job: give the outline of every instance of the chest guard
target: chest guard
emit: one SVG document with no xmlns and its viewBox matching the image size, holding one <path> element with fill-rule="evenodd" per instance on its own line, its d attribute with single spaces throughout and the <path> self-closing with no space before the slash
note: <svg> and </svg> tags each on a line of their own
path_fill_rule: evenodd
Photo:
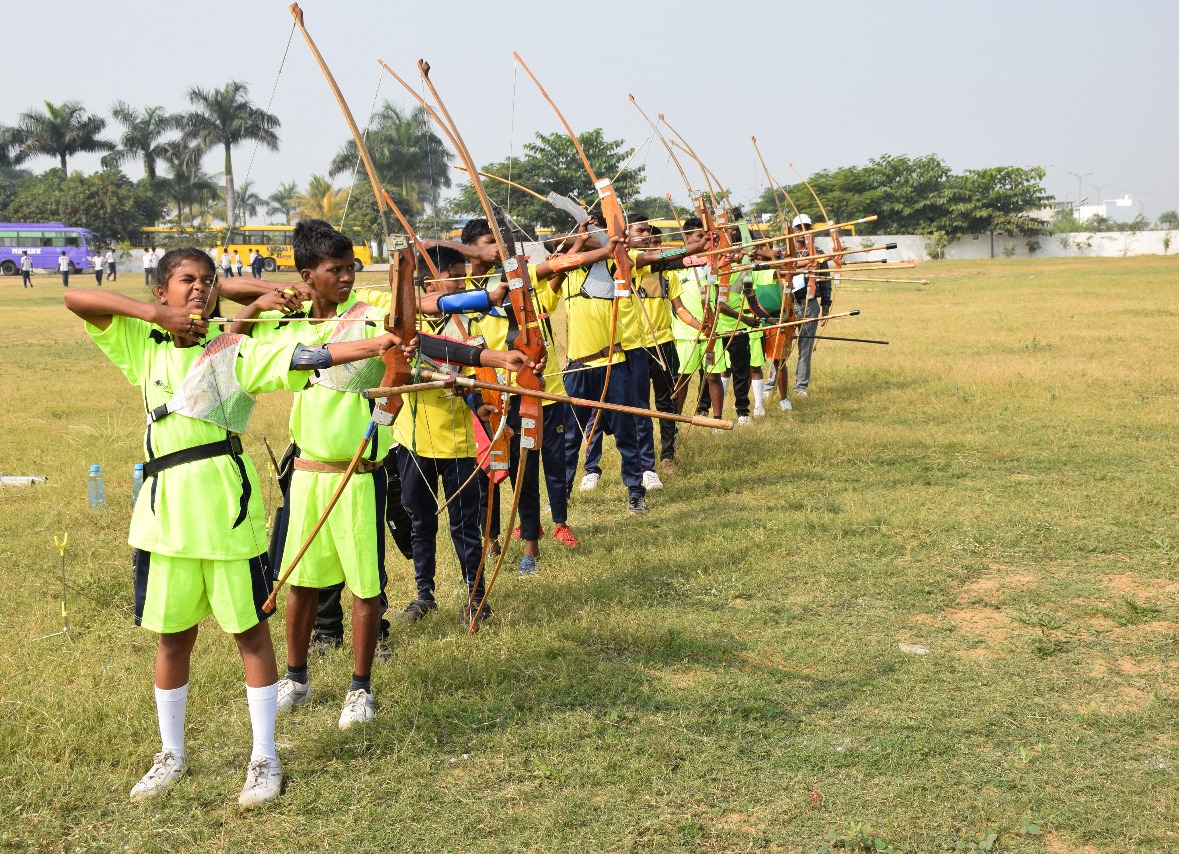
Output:
<svg viewBox="0 0 1179 854">
<path fill-rule="evenodd" d="M 331 389 L 348 393 L 359 393 L 367 389 L 379 386 L 385 374 L 385 366 L 380 358 L 371 358 L 318 370 L 311 382 Z M 368 338 L 366 334 L 367 313 L 371 306 L 362 302 L 357 302 L 341 315 L 341 320 L 337 323 L 325 343 L 344 343 Z"/>
</svg>

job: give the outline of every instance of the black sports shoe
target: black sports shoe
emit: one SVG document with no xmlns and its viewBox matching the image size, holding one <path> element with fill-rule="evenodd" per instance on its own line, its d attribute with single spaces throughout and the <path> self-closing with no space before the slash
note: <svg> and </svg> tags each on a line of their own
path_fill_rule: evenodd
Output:
<svg viewBox="0 0 1179 854">
<path fill-rule="evenodd" d="M 631 495 L 628 500 L 627 513 L 638 515 L 647 512 L 648 507 L 644 495 L 636 493 Z"/>
<path fill-rule="evenodd" d="M 410 622 L 415 622 L 423 618 L 432 612 L 437 610 L 437 604 L 433 601 L 417 599 L 410 603 L 403 611 L 400 618 Z"/>
<path fill-rule="evenodd" d="M 480 612 L 477 601 L 472 605 L 464 605 L 460 613 L 460 622 L 466 627 L 470 627 L 471 623 L 471 614 L 472 610 L 476 611 L 479 615 L 475 625 L 476 632 L 480 627 L 494 616 L 494 612 L 490 605 L 485 603 Z"/>
</svg>

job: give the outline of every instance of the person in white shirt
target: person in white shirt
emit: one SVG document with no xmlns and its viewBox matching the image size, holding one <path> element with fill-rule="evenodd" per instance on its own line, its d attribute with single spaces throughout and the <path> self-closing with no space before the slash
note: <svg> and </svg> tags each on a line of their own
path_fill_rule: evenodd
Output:
<svg viewBox="0 0 1179 854">
<path fill-rule="evenodd" d="M 220 258 L 220 264 L 223 274 L 226 278 L 233 277 L 232 257 L 226 248 L 222 252 Z"/>
<path fill-rule="evenodd" d="M 27 250 L 24 250 L 21 259 L 22 288 L 27 287 L 32 288 L 32 284 L 31 275 L 33 267 L 32 259 Z"/>
<path fill-rule="evenodd" d="M 143 254 L 143 262 L 144 280 L 145 286 L 151 287 L 153 283 L 152 279 L 155 265 L 155 255 L 152 249 L 145 247 Z"/>
<path fill-rule="evenodd" d="M 232 261 L 238 277 L 242 277 L 243 273 L 243 264 L 242 259 L 238 250 L 234 250 L 232 257 Z"/>
<path fill-rule="evenodd" d="M 64 287 L 69 287 L 69 279 L 71 264 L 64 249 L 58 261 L 58 268 L 62 277 L 62 282 Z"/>
<path fill-rule="evenodd" d="M 115 254 L 113 248 L 109 248 L 105 254 L 106 272 L 106 277 L 108 281 L 117 281 L 117 275 Z"/>
<path fill-rule="evenodd" d="M 101 288 L 105 266 L 104 256 L 100 251 L 96 251 L 95 255 L 90 259 L 94 267 L 94 271 L 97 285 Z"/>
</svg>

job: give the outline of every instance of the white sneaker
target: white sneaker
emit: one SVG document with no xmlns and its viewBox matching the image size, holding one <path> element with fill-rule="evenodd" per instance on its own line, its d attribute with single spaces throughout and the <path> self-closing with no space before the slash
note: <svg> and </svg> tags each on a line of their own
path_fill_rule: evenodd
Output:
<svg viewBox="0 0 1179 854">
<path fill-rule="evenodd" d="M 284 713 L 307 704 L 311 699 L 312 694 L 310 682 L 300 683 L 285 677 L 278 681 L 277 696 L 277 713 Z"/>
<path fill-rule="evenodd" d="M 795 388 L 794 391 L 796 396 L 804 398 L 808 397 L 806 389 L 799 388 Z"/>
<path fill-rule="evenodd" d="M 756 418 L 764 417 L 767 414 L 763 406 L 758 406 L 753 409 L 752 416 Z"/>
<path fill-rule="evenodd" d="M 154 755 L 152 767 L 130 791 L 130 800 L 135 801 L 144 801 L 164 793 L 185 776 L 187 769 L 187 754 L 162 751 Z"/>
<path fill-rule="evenodd" d="M 664 485 L 659 476 L 654 470 L 648 470 L 643 473 L 642 478 L 642 485 L 647 490 L 656 490 L 663 489 Z"/>
<path fill-rule="evenodd" d="M 752 420 L 750 416 L 746 415 L 738 416 L 737 423 L 739 425 L 748 425 L 752 424 Z"/>
<path fill-rule="evenodd" d="M 240 807 L 247 808 L 268 804 L 277 799 L 281 793 L 283 778 L 281 764 L 278 759 L 264 758 L 253 760 L 248 764 L 245 783 L 238 800 Z"/>
<path fill-rule="evenodd" d="M 363 689 L 357 689 L 347 693 L 339 721 L 340 730 L 346 730 L 356 723 L 367 723 L 373 720 L 375 709 L 375 701 L 373 695 Z"/>
<path fill-rule="evenodd" d="M 782 399 L 779 404 L 781 411 L 792 411 L 792 406 L 791 402 L 787 399 Z"/>
<path fill-rule="evenodd" d="M 601 475 L 597 473 L 587 473 L 582 479 L 580 485 L 580 491 L 591 491 L 595 489 L 600 479 Z"/>
</svg>

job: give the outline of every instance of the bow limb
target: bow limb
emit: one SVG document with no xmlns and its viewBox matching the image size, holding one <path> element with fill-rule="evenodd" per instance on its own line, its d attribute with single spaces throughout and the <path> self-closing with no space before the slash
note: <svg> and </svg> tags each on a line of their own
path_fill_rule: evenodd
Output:
<svg viewBox="0 0 1179 854">
<path fill-rule="evenodd" d="M 425 60 L 418 59 L 418 68 L 423 81 L 428 88 L 442 119 L 449 130 L 449 136 L 470 176 L 498 248 L 504 275 L 508 283 L 509 302 L 517 323 L 518 333 L 511 347 L 526 356 L 535 365 L 544 365 L 547 360 L 547 352 L 529 290 L 530 281 L 526 257 L 517 253 L 514 238 L 500 211 L 492 205 L 480 178 L 474 160 L 446 106 L 429 76 L 430 66 Z M 529 451 L 540 448 L 542 441 L 542 411 L 539 399 L 531 398 L 520 401 L 520 452 L 507 530 L 512 529 L 519 504 Z M 501 552 L 477 609 L 467 611 L 470 616 L 469 632 L 474 633 L 478 628 L 480 619 L 506 553 L 505 547 Z M 536 391 L 543 389 L 544 382 L 532 369 L 524 368 L 516 373 L 516 383 L 522 388 Z M 488 550 L 486 542 L 478 571 L 485 565 Z M 469 604 L 473 602 L 474 586 L 469 593 Z"/>
<path fill-rule="evenodd" d="M 611 180 L 598 178 L 576 134 L 540 81 L 518 53 L 513 52 L 514 58 L 536 86 L 542 96 L 556 114 L 572 142 L 590 179 L 599 195 L 602 217 L 605 221 L 608 237 L 621 239 L 613 249 L 614 271 L 614 293 L 612 301 L 606 370 L 600 402 L 604 402 L 608 392 L 616 341 L 618 311 L 620 302 L 629 296 L 633 267 L 626 242 L 627 234 L 627 224 L 626 217 Z M 587 446 L 591 443 L 600 420 L 601 410 L 597 410 L 586 437 Z"/>
<path fill-rule="evenodd" d="M 788 163 L 788 167 L 797 175 L 810 192 L 823 215 L 824 220 L 832 227 L 829 232 L 833 245 L 834 259 L 835 273 L 830 278 L 832 293 L 832 306 L 836 285 L 839 279 L 839 271 L 843 265 L 843 257 L 844 251 L 838 227 L 834 227 L 834 222 L 829 216 L 821 200 L 807 179 L 795 168 L 793 163 Z M 821 331 L 826 325 L 827 320 L 823 319 L 817 328 Z"/>
</svg>

